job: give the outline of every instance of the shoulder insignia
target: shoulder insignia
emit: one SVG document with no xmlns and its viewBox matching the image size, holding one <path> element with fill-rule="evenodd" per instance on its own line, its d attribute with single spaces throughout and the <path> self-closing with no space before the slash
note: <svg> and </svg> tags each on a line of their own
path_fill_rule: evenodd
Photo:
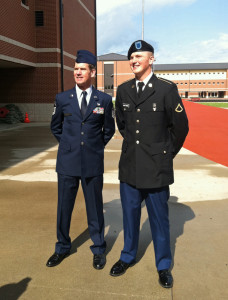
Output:
<svg viewBox="0 0 228 300">
<path fill-rule="evenodd" d="M 158 79 L 170 84 L 173 84 L 173 82 L 163 78 L 159 77 L 157 77 Z"/>
<path fill-rule="evenodd" d="M 183 108 L 180 103 L 179 103 L 176 108 L 175 111 L 179 113 L 183 111 Z"/>
</svg>

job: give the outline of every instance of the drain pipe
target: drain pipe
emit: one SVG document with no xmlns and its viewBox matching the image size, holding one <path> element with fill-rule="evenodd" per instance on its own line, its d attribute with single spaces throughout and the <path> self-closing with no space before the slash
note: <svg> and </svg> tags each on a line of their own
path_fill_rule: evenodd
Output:
<svg viewBox="0 0 228 300">
<path fill-rule="evenodd" d="M 59 0 L 60 19 L 60 44 L 61 60 L 61 90 L 63 93 L 64 89 L 64 72 L 63 55 L 63 7 L 62 0 Z"/>
</svg>

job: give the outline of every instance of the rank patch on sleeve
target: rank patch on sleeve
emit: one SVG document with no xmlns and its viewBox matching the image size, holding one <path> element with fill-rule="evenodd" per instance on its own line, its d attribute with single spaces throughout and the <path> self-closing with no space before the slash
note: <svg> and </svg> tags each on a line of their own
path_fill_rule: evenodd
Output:
<svg viewBox="0 0 228 300">
<path fill-rule="evenodd" d="M 183 111 L 183 108 L 180 103 L 179 103 L 176 108 L 175 111 L 179 113 Z"/>
</svg>

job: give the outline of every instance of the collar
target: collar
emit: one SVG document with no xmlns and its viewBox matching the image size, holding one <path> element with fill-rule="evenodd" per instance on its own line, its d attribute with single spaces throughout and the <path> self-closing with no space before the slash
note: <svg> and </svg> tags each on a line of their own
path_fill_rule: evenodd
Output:
<svg viewBox="0 0 228 300">
<path fill-rule="evenodd" d="M 142 81 L 144 84 L 143 90 L 147 84 L 152 76 L 153 74 L 152 70 L 151 73 Z M 138 87 L 138 82 L 140 82 L 140 81 L 136 79 L 136 87 Z"/>
<path fill-rule="evenodd" d="M 77 98 L 79 99 L 82 95 L 83 90 L 78 87 L 76 83 L 76 90 Z M 87 97 L 86 95 L 87 99 L 90 99 L 92 92 L 92 85 L 84 91 L 88 92 L 87 93 Z"/>
</svg>

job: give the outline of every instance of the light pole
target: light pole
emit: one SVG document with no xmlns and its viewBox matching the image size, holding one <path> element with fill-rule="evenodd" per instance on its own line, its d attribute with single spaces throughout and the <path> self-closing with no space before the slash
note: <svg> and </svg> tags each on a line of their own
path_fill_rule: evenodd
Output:
<svg viewBox="0 0 228 300">
<path fill-rule="evenodd" d="M 142 0 L 142 40 L 144 40 L 144 0 Z"/>
</svg>

